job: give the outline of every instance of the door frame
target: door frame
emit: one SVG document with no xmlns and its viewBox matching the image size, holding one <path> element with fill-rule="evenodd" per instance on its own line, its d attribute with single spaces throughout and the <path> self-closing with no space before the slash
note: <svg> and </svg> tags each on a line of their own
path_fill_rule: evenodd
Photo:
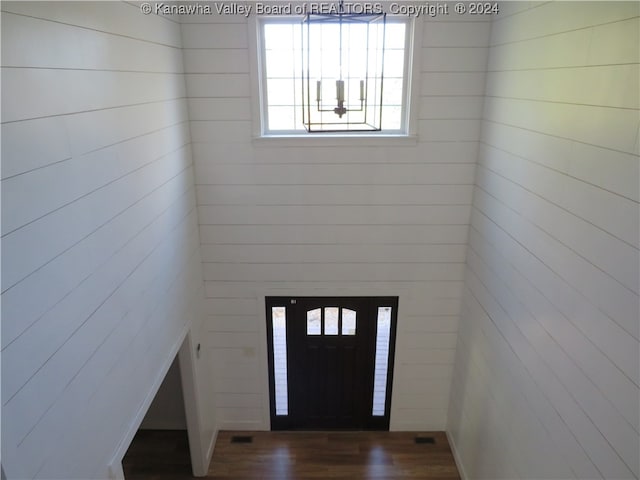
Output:
<svg viewBox="0 0 640 480">
<path fill-rule="evenodd" d="M 205 435 L 201 408 L 199 402 L 199 385 L 196 368 L 196 357 L 199 353 L 200 345 L 194 348 L 191 332 L 190 330 L 185 337 L 177 355 L 179 365 L 189 445 L 192 473 L 194 477 L 202 477 L 207 475 L 210 461 L 209 447 L 202 441 Z"/>
<path fill-rule="evenodd" d="M 187 324 L 181 333 L 178 340 L 170 350 L 163 364 L 157 377 L 130 425 L 128 430 L 120 441 L 108 465 L 109 479 L 120 480 L 126 480 L 122 463 L 125 455 L 129 448 L 165 377 L 172 363 L 177 359 L 179 366 L 187 427 L 192 472 L 195 478 L 207 475 L 213 445 L 207 450 L 201 440 L 204 436 L 204 426 L 201 421 L 201 408 L 198 398 L 199 383 L 195 365 L 195 359 L 196 353 L 193 347 L 191 324 Z M 211 441 L 215 441 L 215 436 Z"/>
<path fill-rule="evenodd" d="M 332 300 L 339 304 L 341 299 L 365 303 L 364 314 L 368 320 L 372 322 L 365 331 L 362 347 L 368 362 L 372 362 L 366 372 L 369 378 L 364 379 L 362 396 L 366 397 L 363 408 L 365 412 L 371 412 L 373 404 L 377 326 L 375 321 L 379 307 L 392 306 L 387 371 L 387 382 L 385 388 L 385 411 L 383 416 L 375 416 L 371 413 L 365 413 L 362 417 L 362 424 L 358 429 L 371 430 L 389 430 L 391 423 L 392 401 L 394 379 L 395 349 L 397 341 L 398 321 L 399 295 L 326 295 L 323 291 L 321 295 L 287 296 L 278 295 L 261 297 L 265 317 L 262 323 L 265 333 L 266 341 L 264 345 L 267 363 L 267 390 L 269 402 L 266 406 L 269 417 L 271 430 L 305 429 L 294 424 L 295 419 L 290 416 L 276 416 L 275 395 L 275 374 L 274 370 L 272 321 L 271 310 L 274 307 L 292 308 L 296 314 L 301 315 L 305 312 L 298 311 L 298 299 L 303 303 L 310 300 L 326 301 L 326 306 L 331 306 Z M 293 368 L 288 342 L 287 347 L 287 360 L 288 384 L 291 379 Z M 291 388 L 288 388 L 289 403 L 291 415 Z M 288 335 L 291 330 L 287 323 Z M 288 312 L 287 321 L 292 316 Z M 287 341 L 292 340 L 287 336 Z"/>
</svg>

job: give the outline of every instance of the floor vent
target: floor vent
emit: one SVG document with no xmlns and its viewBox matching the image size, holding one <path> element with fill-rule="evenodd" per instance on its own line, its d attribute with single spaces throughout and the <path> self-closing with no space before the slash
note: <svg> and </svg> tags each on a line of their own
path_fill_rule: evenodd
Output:
<svg viewBox="0 0 640 480">
<path fill-rule="evenodd" d="M 435 444 L 435 438 L 433 437 L 415 437 L 414 440 L 416 444 Z"/>
<path fill-rule="evenodd" d="M 252 443 L 254 437 L 250 436 L 232 436 L 231 439 L 231 443 Z"/>
</svg>

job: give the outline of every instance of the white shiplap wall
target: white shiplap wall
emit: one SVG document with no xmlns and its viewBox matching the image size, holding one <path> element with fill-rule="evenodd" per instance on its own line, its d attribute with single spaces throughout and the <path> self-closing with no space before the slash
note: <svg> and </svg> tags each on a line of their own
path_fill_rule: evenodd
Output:
<svg viewBox="0 0 640 480">
<path fill-rule="evenodd" d="M 419 117 L 417 142 L 369 145 L 356 139 L 338 147 L 317 142 L 252 142 L 252 110 L 258 104 L 251 89 L 248 21 L 239 16 L 183 16 L 182 32 L 193 145 L 206 295 L 208 347 L 215 379 L 217 414 L 220 428 L 269 428 L 263 295 L 401 295 L 391 425 L 393 429 L 444 429 L 452 373 L 484 86 L 489 24 L 482 20 L 451 16 L 427 20 L 418 43 L 421 71 L 417 81 Z"/>
<path fill-rule="evenodd" d="M 2 464 L 8 478 L 108 478 L 111 458 L 133 428 L 140 409 L 149 402 L 168 367 L 186 329 L 192 325 L 195 342 L 201 322 L 203 289 L 190 139 L 181 50 L 180 25 L 173 19 L 142 15 L 136 5 L 113 2 L 2 2 Z M 206 409 L 202 413 L 204 435 L 212 436 L 212 412 Z"/>
<path fill-rule="evenodd" d="M 638 307 L 639 163 L 639 6 L 637 2 L 559 2 L 539 3 L 515 2 L 502 4 L 502 13 L 493 22 L 488 67 L 485 103 L 471 223 L 459 337 L 447 427 L 468 478 L 545 479 L 639 478 L 639 314 Z"/>
</svg>

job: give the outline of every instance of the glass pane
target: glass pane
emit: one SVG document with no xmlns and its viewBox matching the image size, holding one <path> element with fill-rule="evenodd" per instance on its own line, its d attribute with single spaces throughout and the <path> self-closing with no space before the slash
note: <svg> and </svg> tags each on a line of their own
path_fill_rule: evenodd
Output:
<svg viewBox="0 0 640 480">
<path fill-rule="evenodd" d="M 350 76 L 362 78 L 366 77 L 367 72 L 366 57 L 366 50 L 353 49 L 346 52 L 346 60 L 348 67 Z"/>
<path fill-rule="evenodd" d="M 287 369 L 286 319 L 286 307 L 272 307 L 273 344 L 275 396 L 275 403 L 276 415 L 288 415 Z"/>
<path fill-rule="evenodd" d="M 386 24 L 385 44 L 386 48 L 391 49 L 404 49 L 405 43 L 405 23 L 394 23 L 390 22 Z"/>
<path fill-rule="evenodd" d="M 336 23 L 326 23 L 324 24 L 312 24 L 312 36 L 314 29 L 319 29 L 320 41 L 312 44 L 322 49 L 331 52 L 338 52 L 340 47 L 340 26 Z M 343 34 L 344 36 L 344 29 Z"/>
<path fill-rule="evenodd" d="M 397 107 L 387 106 L 383 111 L 382 120 L 382 124 L 383 128 L 387 129 L 392 130 L 400 129 L 402 120 L 401 112 L 401 107 Z"/>
<path fill-rule="evenodd" d="M 268 110 L 269 119 L 268 124 L 269 129 L 274 130 L 291 130 L 296 127 L 295 116 L 295 110 L 291 107 L 280 107 L 270 106 Z"/>
<path fill-rule="evenodd" d="M 385 50 L 384 65 L 384 74 L 385 78 L 390 77 L 403 77 L 404 69 L 404 51 L 400 50 Z"/>
<path fill-rule="evenodd" d="M 321 309 L 318 308 L 307 312 L 307 335 L 321 335 Z"/>
<path fill-rule="evenodd" d="M 386 392 L 388 365 L 390 335 L 391 317 L 391 307 L 378 307 L 377 326 L 375 365 L 373 402 L 372 416 L 384 416 L 385 412 Z"/>
<path fill-rule="evenodd" d="M 348 24 L 348 27 L 346 31 L 345 39 L 347 43 L 346 47 L 350 49 L 359 50 L 363 51 L 367 49 L 367 26 L 364 24 Z"/>
<path fill-rule="evenodd" d="M 342 309 L 342 335 L 356 335 L 356 312 L 352 310 L 346 309 Z"/>
<path fill-rule="evenodd" d="M 267 79 L 267 96 L 270 106 L 283 106 L 294 105 L 295 101 L 295 97 L 294 96 L 296 79 L 293 78 L 289 79 Z"/>
<path fill-rule="evenodd" d="M 402 78 L 384 78 L 383 104 L 387 106 L 401 106 L 402 104 L 403 82 Z"/>
<path fill-rule="evenodd" d="M 290 24 L 265 24 L 264 29 L 265 50 L 289 50 L 292 46 L 292 41 L 293 37 L 300 38 L 299 27 L 294 30 L 294 25 Z"/>
<path fill-rule="evenodd" d="M 402 90 L 402 79 L 405 74 L 406 40 L 407 24 L 403 21 L 388 21 L 384 38 L 381 22 L 368 25 L 360 23 L 347 23 L 343 25 L 341 37 L 339 24 L 333 23 L 314 24 L 302 26 L 297 18 L 293 23 L 280 22 L 264 23 L 264 83 L 266 132 L 304 131 L 302 119 L 302 101 L 303 95 L 300 77 L 303 71 L 311 73 L 307 97 L 311 99 L 311 122 L 315 124 L 315 129 L 358 129 L 365 120 L 363 112 L 359 112 L 361 92 L 360 81 L 365 81 L 363 92 L 366 99 L 367 121 L 377 123 L 380 117 L 379 105 L 381 89 L 376 78 L 381 67 L 384 49 L 385 85 L 382 111 L 384 119 L 383 129 L 396 130 L 400 128 L 406 99 Z M 339 118 L 334 112 L 337 97 L 336 80 L 345 79 L 345 107 L 352 111 Z M 318 112 L 316 103 L 317 81 L 321 81 L 321 109 L 328 109 L 328 113 Z M 309 51 L 313 60 L 303 67 L 303 52 Z"/>
<path fill-rule="evenodd" d="M 325 307 L 324 332 L 325 335 L 338 335 L 338 327 L 339 307 Z"/>
<path fill-rule="evenodd" d="M 289 78 L 296 74 L 300 75 L 300 70 L 296 71 L 295 68 L 295 59 L 292 51 L 283 53 L 279 51 L 266 51 L 267 78 Z"/>
</svg>

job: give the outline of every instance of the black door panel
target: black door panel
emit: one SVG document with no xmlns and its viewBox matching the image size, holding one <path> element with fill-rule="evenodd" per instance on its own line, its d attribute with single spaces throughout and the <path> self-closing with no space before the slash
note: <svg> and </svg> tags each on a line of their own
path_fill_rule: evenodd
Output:
<svg viewBox="0 0 640 480">
<path fill-rule="evenodd" d="M 386 402 L 387 407 L 384 415 L 372 416 L 376 344 L 376 316 L 379 305 L 393 307 L 392 340 L 395 340 L 395 313 L 397 309 L 397 297 L 299 297 L 295 298 L 267 297 L 267 314 L 269 350 L 272 429 L 388 429 L 390 392 L 394 341 L 390 343 Z M 274 385 L 275 387 L 271 312 L 273 307 L 286 307 L 287 385 L 288 413 L 276 415 Z"/>
</svg>

